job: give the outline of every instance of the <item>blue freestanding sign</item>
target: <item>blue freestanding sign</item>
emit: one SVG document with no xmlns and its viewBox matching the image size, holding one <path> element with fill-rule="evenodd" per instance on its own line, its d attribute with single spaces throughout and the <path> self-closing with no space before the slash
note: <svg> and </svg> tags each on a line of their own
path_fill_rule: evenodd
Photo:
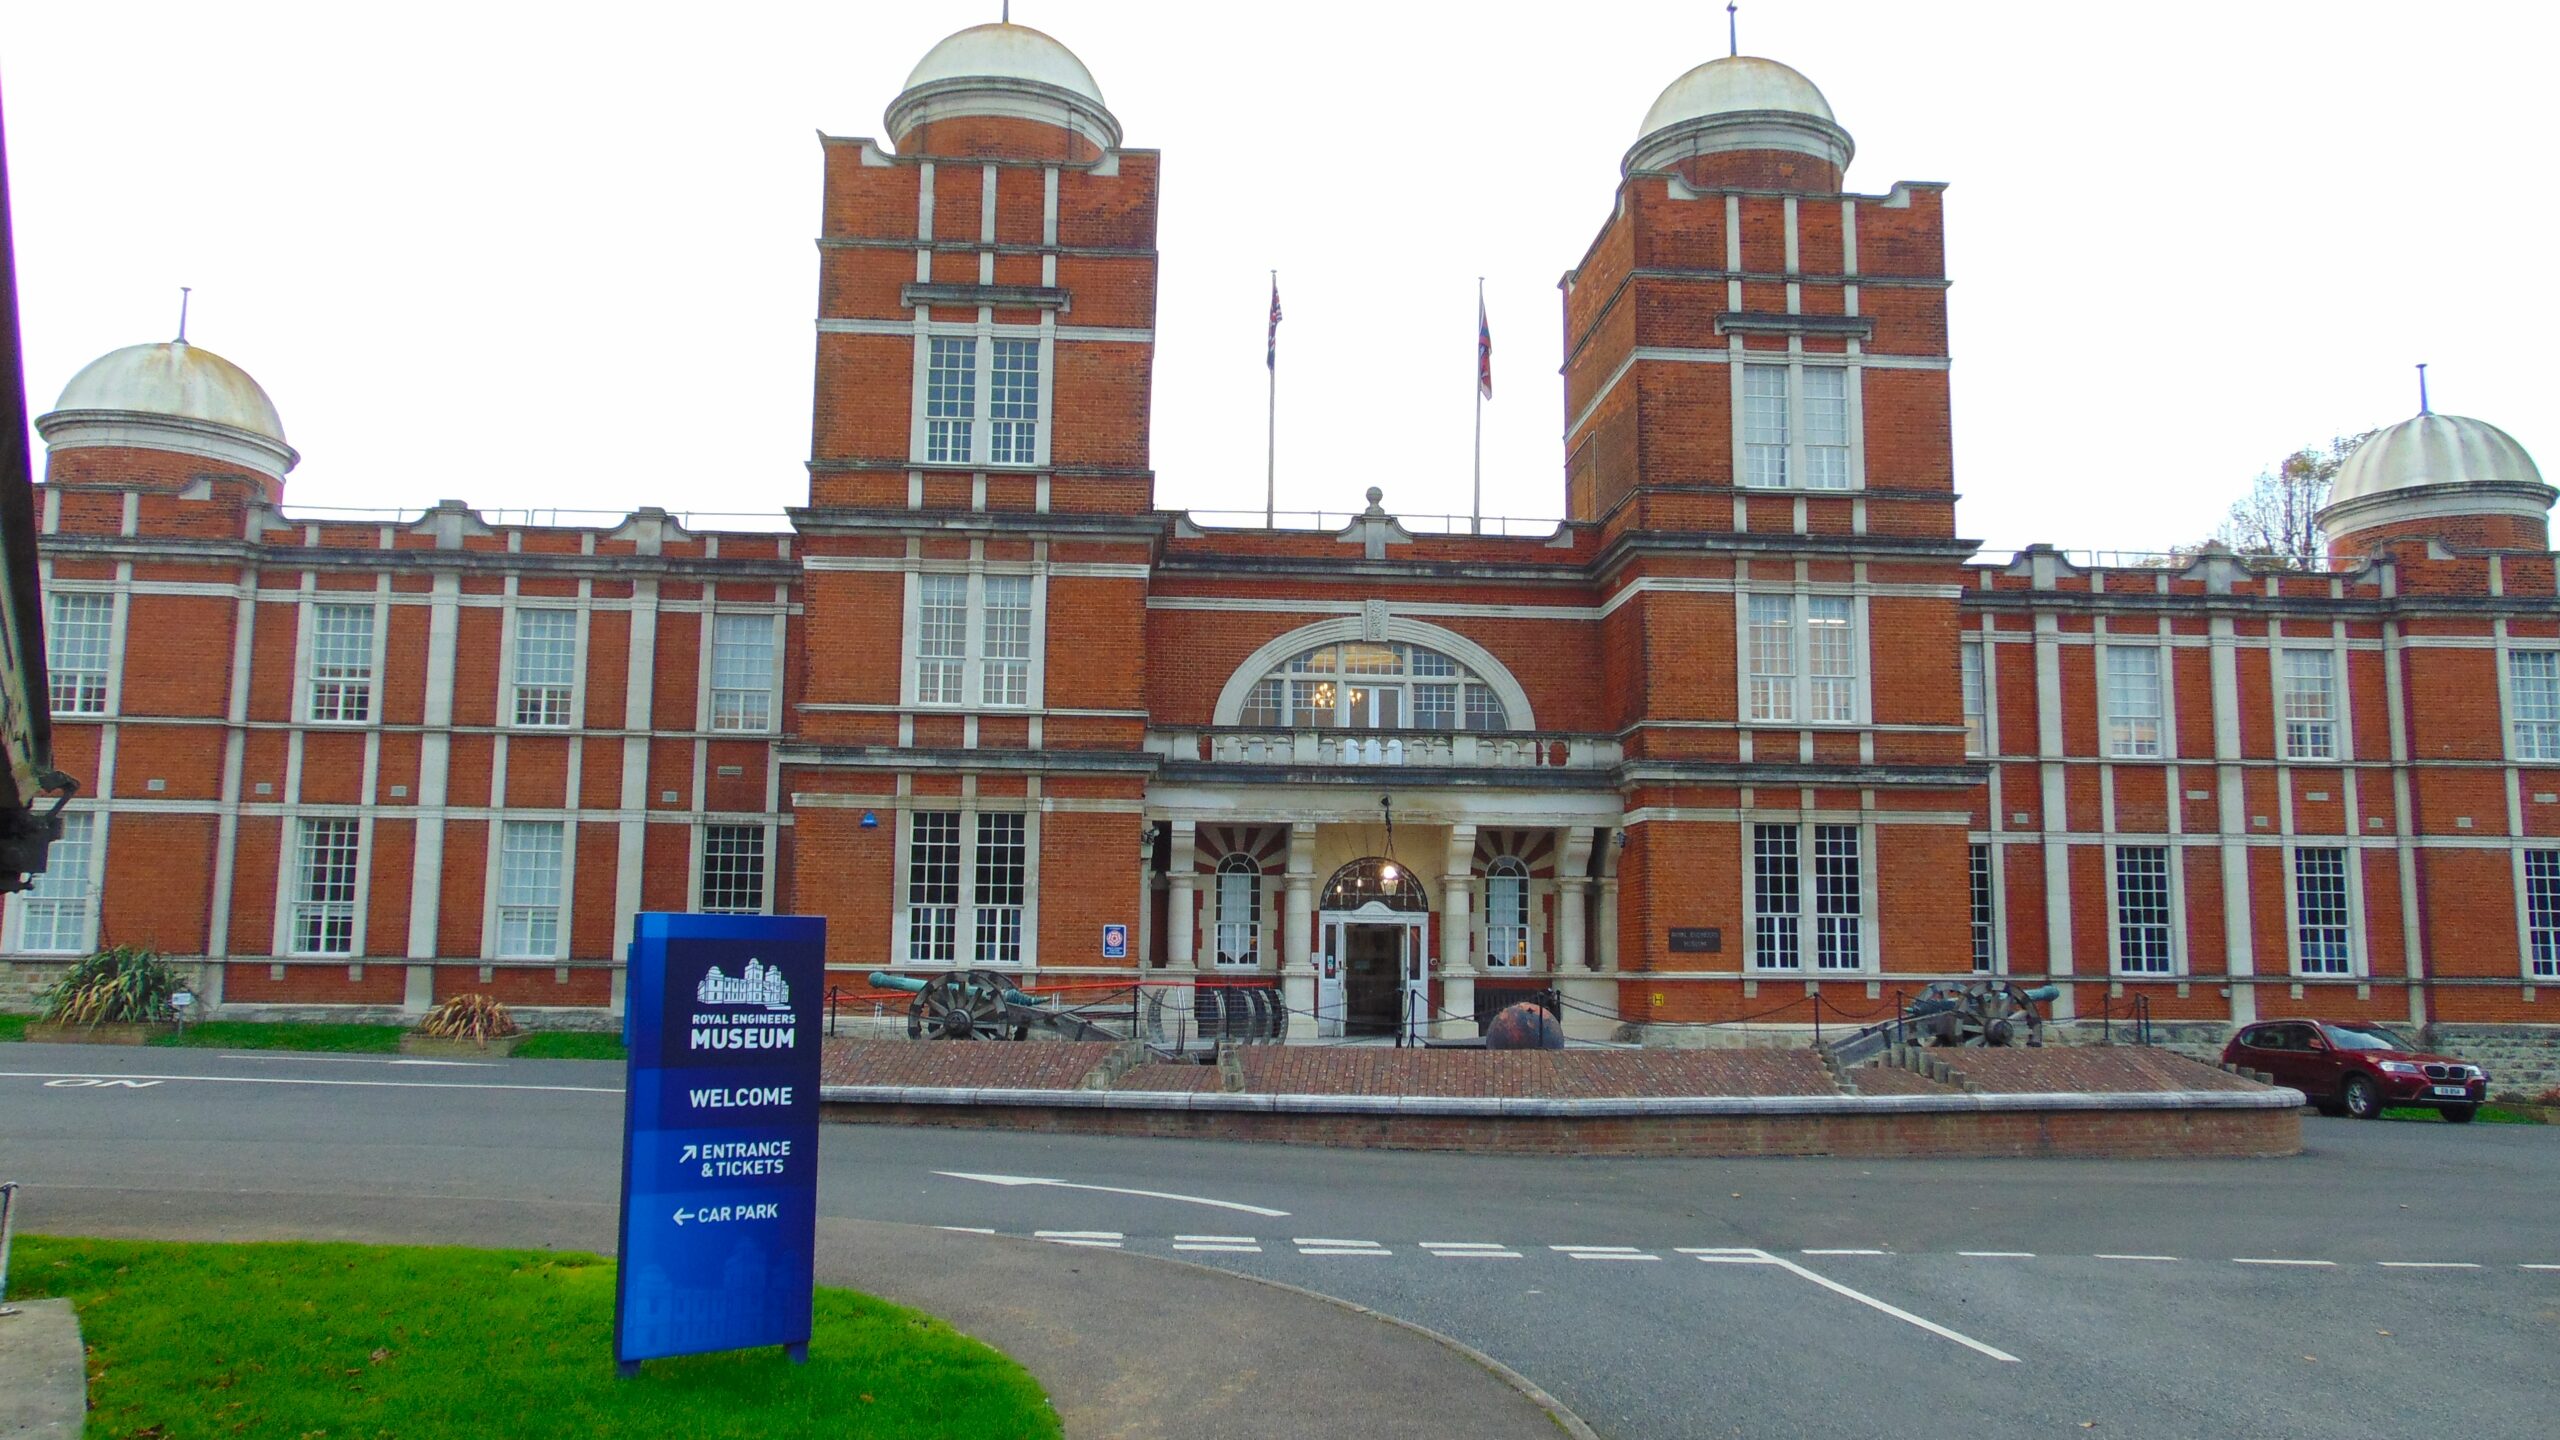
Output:
<svg viewBox="0 0 2560 1440">
<path fill-rule="evenodd" d="M 803 1361 L 811 1332 L 824 921 L 814 917 L 644 913 L 637 917 L 627 983 L 629 1053 L 614 1354 L 624 1376 L 648 1358 L 778 1344 Z"/>
</svg>

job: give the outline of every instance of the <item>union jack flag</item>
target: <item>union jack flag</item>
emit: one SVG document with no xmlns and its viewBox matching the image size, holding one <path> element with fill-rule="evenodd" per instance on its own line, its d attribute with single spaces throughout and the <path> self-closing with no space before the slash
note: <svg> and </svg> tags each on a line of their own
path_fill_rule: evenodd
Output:
<svg viewBox="0 0 2560 1440">
<path fill-rule="evenodd" d="M 1492 343 L 1482 297 L 1480 293 L 1479 302 L 1479 337 L 1478 341 L 1479 387 L 1480 398 L 1490 398 L 1492 393 L 1491 353 Z"/>
<path fill-rule="evenodd" d="M 1281 302 L 1277 290 L 1275 274 L 1272 285 L 1267 338 L 1266 362 L 1267 368 L 1276 368 L 1276 339 L 1277 327 L 1282 318 Z"/>
</svg>

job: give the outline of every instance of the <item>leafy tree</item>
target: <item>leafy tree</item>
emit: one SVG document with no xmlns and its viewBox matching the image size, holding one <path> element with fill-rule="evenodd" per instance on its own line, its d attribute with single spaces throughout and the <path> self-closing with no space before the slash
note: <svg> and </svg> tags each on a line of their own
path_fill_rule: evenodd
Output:
<svg viewBox="0 0 2560 1440">
<path fill-rule="evenodd" d="M 2326 544 L 2316 525 L 2316 514 L 2327 502 L 2333 479 L 2344 463 L 2375 431 L 2370 430 L 2351 436 L 2334 437 L 2324 446 L 2307 446 L 2284 458 L 2271 470 L 2259 473 L 2211 538 L 2242 556 L 2275 562 L 2288 569 L 2314 569 L 2325 557 Z"/>
</svg>

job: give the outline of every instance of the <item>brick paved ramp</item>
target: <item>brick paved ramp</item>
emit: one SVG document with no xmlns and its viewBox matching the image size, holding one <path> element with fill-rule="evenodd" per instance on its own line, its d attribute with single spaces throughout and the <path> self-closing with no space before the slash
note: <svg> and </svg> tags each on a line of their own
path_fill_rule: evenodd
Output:
<svg viewBox="0 0 2560 1440">
<path fill-rule="evenodd" d="M 1444 1051 L 1338 1047 L 1250 1047 L 1239 1052 L 1248 1092 L 1274 1094 L 1555 1098 L 1837 1095 L 1843 1093 L 1814 1052 L 1807 1050 Z"/>
<path fill-rule="evenodd" d="M 1118 1048 L 1110 1043 L 1047 1041 L 834 1041 L 824 1042 L 822 1080 L 825 1085 L 904 1086 L 1027 1089 L 1075 1089 Z"/>
</svg>

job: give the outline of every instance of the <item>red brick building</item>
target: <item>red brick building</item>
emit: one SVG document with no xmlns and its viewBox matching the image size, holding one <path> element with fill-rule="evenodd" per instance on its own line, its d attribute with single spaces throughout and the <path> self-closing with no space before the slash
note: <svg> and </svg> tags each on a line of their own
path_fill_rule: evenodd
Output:
<svg viewBox="0 0 2560 1440">
<path fill-rule="evenodd" d="M 1038 31 L 995 24 L 937 45 L 887 111 L 887 141 L 826 139 L 809 498 L 773 533 L 702 533 L 653 508 L 597 529 L 496 524 L 454 500 L 409 519 L 315 518 L 280 508 L 293 453 L 267 397 L 237 368 L 185 343 L 118 350 L 81 372 L 40 426 L 51 451 L 43 514 L 60 764 L 90 781 L 43 887 L 9 902 L 3 945 L 20 973 L 109 939 L 199 958 L 222 1005 L 418 1006 L 462 988 L 609 1014 L 631 913 L 657 907 L 822 913 L 841 967 L 1011 966 L 1039 980 L 1260 976 L 1354 1027 L 1393 1024 L 1409 982 L 1446 1018 L 1517 991 L 1558 987 L 1575 1030 L 1738 1019 L 1840 1023 L 1936 978 L 1984 973 L 2064 981 L 2060 1010 L 2223 1022 L 2305 1011 L 2509 1026 L 2559 1021 L 2560 719 L 2560 612 L 2543 517 L 2554 495 L 2512 440 L 2480 422 L 2426 415 L 2377 436 L 2338 480 L 2329 569 L 2279 572 L 2216 554 L 2179 567 L 2096 569 L 2046 547 L 1992 558 L 1959 536 L 1939 185 L 1845 192 L 1853 141 L 1803 75 L 1749 56 L 1700 65 L 1663 91 L 1626 156 L 1616 205 L 1562 283 L 1566 520 L 1537 536 L 1424 533 L 1372 502 L 1341 531 L 1216 529 L 1156 508 L 1149 455 L 1158 155 L 1126 145 L 1090 71 Z"/>
</svg>

